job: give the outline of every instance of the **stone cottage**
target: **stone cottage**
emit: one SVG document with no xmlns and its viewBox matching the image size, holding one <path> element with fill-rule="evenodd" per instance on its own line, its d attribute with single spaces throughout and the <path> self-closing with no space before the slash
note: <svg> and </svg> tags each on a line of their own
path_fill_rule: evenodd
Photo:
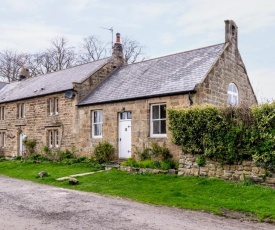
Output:
<svg viewBox="0 0 275 230">
<path fill-rule="evenodd" d="M 173 154 L 175 159 L 178 159 L 181 149 L 171 143 L 171 136 L 168 130 L 168 123 L 166 110 L 172 107 L 186 107 L 196 104 L 210 103 L 219 106 L 245 104 L 249 105 L 256 104 L 257 100 L 250 83 L 245 66 L 238 50 L 238 28 L 232 20 L 225 20 L 225 43 L 219 44 L 127 65 L 123 63 L 123 48 L 118 34 L 113 50 L 113 55 L 108 58 L 33 78 L 26 79 L 6 85 L 0 91 L 0 105 L 1 117 L 0 124 L 1 144 L 7 154 L 21 155 L 24 151 L 22 141 L 25 136 L 37 139 L 40 148 L 44 145 L 54 148 L 67 149 L 74 145 L 79 154 L 88 155 L 92 152 L 95 145 L 104 140 L 114 145 L 118 158 L 127 158 L 135 156 L 135 150 L 141 150 L 154 142 L 161 144 L 165 143 Z"/>
</svg>

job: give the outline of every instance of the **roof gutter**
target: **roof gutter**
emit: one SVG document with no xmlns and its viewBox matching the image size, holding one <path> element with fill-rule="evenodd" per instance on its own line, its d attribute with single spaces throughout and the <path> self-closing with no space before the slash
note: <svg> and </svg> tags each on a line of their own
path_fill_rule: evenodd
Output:
<svg viewBox="0 0 275 230">
<path fill-rule="evenodd" d="M 81 107 L 93 105 L 106 104 L 121 102 L 130 101 L 146 99 L 160 97 L 170 96 L 177 95 L 184 95 L 188 94 L 189 96 L 190 105 L 194 104 L 193 103 L 193 99 L 192 101 L 191 94 L 193 94 L 197 92 L 194 90 L 190 90 L 188 91 L 183 91 L 171 93 L 160 94 L 156 94 L 147 96 L 137 97 L 133 98 L 121 99 L 106 101 L 92 103 L 82 104 L 78 104 L 75 106 Z"/>
</svg>

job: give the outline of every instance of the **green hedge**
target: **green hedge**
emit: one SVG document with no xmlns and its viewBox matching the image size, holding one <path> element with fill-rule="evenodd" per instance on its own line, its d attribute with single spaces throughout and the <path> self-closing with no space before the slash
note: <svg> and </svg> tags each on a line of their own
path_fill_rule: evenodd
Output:
<svg viewBox="0 0 275 230">
<path fill-rule="evenodd" d="M 275 163 L 275 103 L 271 103 L 250 108 L 244 107 L 235 107 L 219 108 L 211 105 L 201 106 L 195 106 L 184 109 L 168 109 L 169 121 L 169 128 L 172 133 L 172 140 L 175 144 L 180 145 L 185 153 L 200 154 L 218 161 L 223 164 L 232 164 L 241 162 L 243 160 L 253 160 L 263 166 L 272 168 Z"/>
</svg>

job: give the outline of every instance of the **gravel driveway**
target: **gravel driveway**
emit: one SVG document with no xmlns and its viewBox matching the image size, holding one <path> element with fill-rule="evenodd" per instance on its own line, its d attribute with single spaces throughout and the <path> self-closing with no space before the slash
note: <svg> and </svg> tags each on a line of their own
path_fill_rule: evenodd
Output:
<svg viewBox="0 0 275 230">
<path fill-rule="evenodd" d="M 229 219 L 202 212 L 189 211 L 175 208 L 142 204 L 125 199 L 103 196 L 92 193 L 81 192 L 59 188 L 38 184 L 31 182 L 8 178 L 0 175 L 0 230 L 19 230 L 23 229 L 30 230 L 35 229 L 39 230 L 50 229 L 66 230 L 73 229 L 94 229 L 98 230 L 113 229 L 131 229 L 154 230 L 158 229 L 173 230 L 181 229 L 196 230 L 202 229 L 221 230 L 219 229 L 228 230 L 253 229 L 257 230 L 270 229 L 275 229 L 275 225 L 271 225 L 264 223 L 241 222 L 240 220 Z"/>
</svg>

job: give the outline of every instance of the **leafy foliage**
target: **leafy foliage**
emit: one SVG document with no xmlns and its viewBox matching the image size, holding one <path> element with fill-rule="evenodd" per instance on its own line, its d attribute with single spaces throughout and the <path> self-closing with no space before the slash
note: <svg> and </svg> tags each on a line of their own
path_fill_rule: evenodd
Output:
<svg viewBox="0 0 275 230">
<path fill-rule="evenodd" d="M 26 136 L 23 140 L 23 144 L 26 149 L 27 156 L 32 156 L 35 152 L 35 148 L 37 143 L 36 139 L 30 139 L 27 137 Z"/>
<path fill-rule="evenodd" d="M 250 108 L 242 106 L 236 107 L 218 108 L 210 105 L 204 106 L 196 106 L 185 109 L 171 109 L 168 111 L 169 117 L 169 127 L 173 136 L 173 142 L 178 145 L 182 146 L 183 151 L 187 153 L 198 154 L 214 159 L 223 164 L 229 164 L 238 163 L 244 160 L 253 160 L 267 167 L 272 168 L 275 163 L 275 103 L 270 103 Z"/>
<path fill-rule="evenodd" d="M 92 159 L 97 162 L 100 163 L 108 162 L 113 159 L 114 155 L 114 149 L 113 145 L 112 145 L 106 141 L 102 141 L 104 142 L 98 142 L 100 143 L 96 146 L 92 155 Z"/>
</svg>

